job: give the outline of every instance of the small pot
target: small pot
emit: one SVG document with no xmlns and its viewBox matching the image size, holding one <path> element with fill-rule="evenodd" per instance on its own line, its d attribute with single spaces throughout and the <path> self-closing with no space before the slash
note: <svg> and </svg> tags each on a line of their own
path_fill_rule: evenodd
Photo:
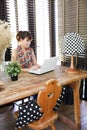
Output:
<svg viewBox="0 0 87 130">
<path fill-rule="evenodd" d="M 18 75 L 16 76 L 11 76 L 11 80 L 13 81 L 17 81 L 18 79 Z"/>
</svg>

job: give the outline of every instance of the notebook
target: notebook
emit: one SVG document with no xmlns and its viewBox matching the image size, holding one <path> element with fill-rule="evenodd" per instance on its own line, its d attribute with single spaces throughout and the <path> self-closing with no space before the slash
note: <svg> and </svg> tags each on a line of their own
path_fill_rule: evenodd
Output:
<svg viewBox="0 0 87 130">
<path fill-rule="evenodd" d="M 45 59 L 42 66 L 40 66 L 42 67 L 36 70 L 30 70 L 29 73 L 35 74 L 39 74 L 37 75 L 41 74 L 46 73 L 55 69 L 56 65 L 57 65 L 58 57 L 52 57 L 48 59 Z"/>
</svg>

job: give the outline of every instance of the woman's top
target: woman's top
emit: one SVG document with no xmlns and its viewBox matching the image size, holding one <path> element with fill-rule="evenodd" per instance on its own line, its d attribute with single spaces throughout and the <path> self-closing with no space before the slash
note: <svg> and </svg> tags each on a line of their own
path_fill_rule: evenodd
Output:
<svg viewBox="0 0 87 130">
<path fill-rule="evenodd" d="M 32 67 L 33 63 L 32 57 L 33 49 L 30 47 L 26 48 L 25 53 L 25 55 L 21 46 L 18 46 L 17 49 L 17 60 L 21 65 L 22 68 L 28 68 Z"/>
</svg>

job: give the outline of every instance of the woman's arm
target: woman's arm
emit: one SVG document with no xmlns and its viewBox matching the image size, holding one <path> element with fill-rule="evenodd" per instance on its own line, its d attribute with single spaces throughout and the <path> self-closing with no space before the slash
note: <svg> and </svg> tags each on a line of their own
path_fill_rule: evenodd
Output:
<svg viewBox="0 0 87 130">
<path fill-rule="evenodd" d="M 36 69 L 40 68 L 40 65 L 37 64 L 36 58 L 33 50 L 32 51 L 32 57 L 33 63 L 34 65 L 29 69 Z"/>
<path fill-rule="evenodd" d="M 32 52 L 32 56 L 33 64 L 36 65 L 37 63 L 35 55 L 33 49 Z"/>
</svg>

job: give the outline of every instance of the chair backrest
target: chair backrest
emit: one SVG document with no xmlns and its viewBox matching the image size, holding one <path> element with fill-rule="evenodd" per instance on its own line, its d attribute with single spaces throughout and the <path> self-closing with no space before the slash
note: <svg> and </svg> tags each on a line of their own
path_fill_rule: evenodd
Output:
<svg viewBox="0 0 87 130">
<path fill-rule="evenodd" d="M 52 79 L 48 81 L 47 81 L 45 85 L 46 86 L 45 89 L 39 92 L 37 100 L 38 103 L 41 108 L 41 110 L 43 113 L 43 117 L 45 118 L 49 118 L 53 113 L 53 108 L 55 107 L 57 99 L 58 99 L 61 93 L 62 89 L 61 85 L 59 85 L 57 80 L 53 79 Z"/>
</svg>

